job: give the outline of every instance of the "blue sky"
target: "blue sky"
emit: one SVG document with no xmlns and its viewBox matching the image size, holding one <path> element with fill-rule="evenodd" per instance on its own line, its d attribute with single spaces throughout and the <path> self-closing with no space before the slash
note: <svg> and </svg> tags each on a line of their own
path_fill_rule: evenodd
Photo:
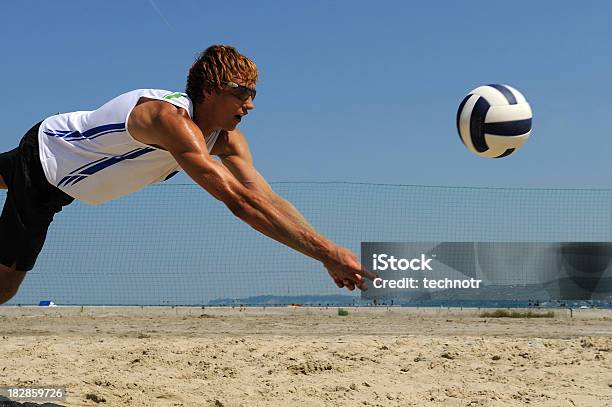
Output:
<svg viewBox="0 0 612 407">
<path fill-rule="evenodd" d="M 98 2 L 58 1 L 0 2 L 0 34 L 2 93 L 0 131 L 0 150 L 12 149 L 25 131 L 37 121 L 58 111 L 91 110 L 117 95 L 135 88 L 154 87 L 182 91 L 187 70 L 197 52 L 216 42 L 234 45 L 258 64 L 261 74 L 255 110 L 241 125 L 251 145 L 257 167 L 271 181 L 341 181 L 429 185 L 600 188 L 612 186 L 611 82 L 612 4 L 603 1 L 579 2 L 557 1 L 383 2 L 327 1 L 297 2 L 227 2 L 135 0 Z M 460 142 L 455 129 L 456 108 L 468 90 L 485 83 L 507 83 L 521 90 L 533 107 L 534 121 L 532 136 L 522 150 L 510 157 L 498 160 L 479 158 L 469 153 Z M 175 177 L 172 182 L 191 182 L 185 175 Z"/>
<path fill-rule="evenodd" d="M 148 87 L 183 91 L 187 71 L 197 53 L 214 43 L 232 44 L 257 63 L 261 71 L 255 110 L 240 124 L 250 143 L 256 165 L 270 182 L 314 181 L 455 186 L 574 188 L 610 189 L 612 185 L 612 84 L 612 24 L 612 3 L 601 1 L 469 1 L 391 2 L 387 1 L 227 2 L 140 0 L 92 2 L 0 1 L 1 99 L 0 150 L 10 150 L 33 123 L 58 112 L 94 109 L 125 91 Z M 83 287 L 109 286 L 95 294 L 107 300 L 123 295 L 146 303 L 149 289 L 183 302 L 188 291 L 197 297 L 204 288 L 211 298 L 231 294 L 220 287 L 236 281 L 234 296 L 244 295 L 250 287 L 266 288 L 271 281 L 281 291 L 307 288 L 319 293 L 339 293 L 320 265 L 256 234 L 211 199 L 186 191 L 182 211 L 171 211 L 183 188 L 177 185 L 160 194 L 154 187 L 96 209 L 75 203 L 58 216 L 35 270 L 15 302 L 49 291 L 50 299 L 81 301 L 76 294 L 93 295 Z M 488 203 L 454 188 L 420 201 L 421 188 L 392 190 L 351 186 L 276 186 L 287 195 L 324 234 L 357 252 L 361 241 L 402 241 L 418 239 L 503 239 L 510 230 L 514 240 L 607 240 L 609 200 L 579 194 L 586 202 L 564 198 L 570 209 L 561 212 L 548 192 L 492 191 L 498 201 Z M 531 138 L 517 154 L 498 160 L 480 158 L 468 152 L 460 141 L 455 126 L 456 108 L 469 90 L 486 83 L 507 83 L 522 91 L 533 108 L 534 122 Z M 568 223 L 577 206 L 596 224 Z M 285 275 L 286 270 L 317 270 L 317 274 Z M 192 183 L 184 174 L 172 178 L 168 183 Z M 468 207 L 476 217 L 453 215 Z M 536 201 L 550 209 L 524 209 Z M 259 256 L 275 259 L 276 272 Z M 493 214 L 499 209 L 507 215 L 501 220 Z M 473 226 L 491 234 L 474 233 Z M 265 271 L 274 276 L 262 280 Z M 385 191 L 381 200 L 375 193 Z"/>
</svg>

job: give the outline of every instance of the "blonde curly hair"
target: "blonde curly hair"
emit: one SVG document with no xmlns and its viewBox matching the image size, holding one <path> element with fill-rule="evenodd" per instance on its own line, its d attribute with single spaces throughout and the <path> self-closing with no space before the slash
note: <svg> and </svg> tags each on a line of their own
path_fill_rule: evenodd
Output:
<svg viewBox="0 0 612 407">
<path fill-rule="evenodd" d="M 255 84 L 258 78 L 258 71 L 254 62 L 247 57 L 241 54 L 233 47 L 225 45 L 212 45 L 201 53 L 190 69 L 187 77 L 186 92 L 195 105 L 204 99 L 203 90 L 210 91 L 220 90 L 224 81 L 234 81 L 239 78 L 249 84 Z"/>
</svg>

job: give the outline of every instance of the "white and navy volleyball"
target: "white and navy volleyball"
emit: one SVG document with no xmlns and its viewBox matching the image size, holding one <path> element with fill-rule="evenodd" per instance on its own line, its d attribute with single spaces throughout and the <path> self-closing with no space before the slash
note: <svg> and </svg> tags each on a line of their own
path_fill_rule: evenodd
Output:
<svg viewBox="0 0 612 407">
<path fill-rule="evenodd" d="M 457 112 L 457 126 L 461 140 L 470 151 L 479 156 L 490 158 L 499 158 L 507 156 L 513 153 L 523 145 L 530 135 L 532 126 L 532 112 L 530 106 L 523 95 L 511 86 L 499 84 L 492 84 L 478 87 L 470 92 L 462 101 Z"/>
</svg>

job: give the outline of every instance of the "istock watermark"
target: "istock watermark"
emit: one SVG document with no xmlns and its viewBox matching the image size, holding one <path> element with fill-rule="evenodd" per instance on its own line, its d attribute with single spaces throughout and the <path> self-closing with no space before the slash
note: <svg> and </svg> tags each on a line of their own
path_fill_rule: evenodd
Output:
<svg viewBox="0 0 612 407">
<path fill-rule="evenodd" d="M 369 290 L 360 292 L 363 300 L 388 301 L 397 304 L 410 304 L 431 302 L 442 303 L 454 303 L 466 301 L 481 301 L 528 302 L 536 299 L 543 302 L 578 300 L 598 301 L 608 305 L 612 296 L 612 241 L 593 242 L 589 241 L 551 242 L 429 241 L 411 242 L 361 242 L 361 264 L 376 277 L 369 282 Z M 408 236 L 412 231 L 406 230 Z"/>
<path fill-rule="evenodd" d="M 414 258 L 410 259 L 404 258 L 396 258 L 392 255 L 384 254 L 377 254 L 373 254 L 372 271 L 384 271 L 388 269 L 396 271 L 417 270 L 432 270 L 430 264 L 433 258 L 428 258 L 425 254 L 421 254 L 420 258 Z"/>
<path fill-rule="evenodd" d="M 464 290 L 481 288 L 482 280 L 473 276 L 465 276 L 459 273 L 438 261 L 435 251 L 417 251 L 422 245 L 411 243 L 393 243 L 375 242 L 373 243 L 362 243 L 362 262 L 368 270 L 373 272 L 378 276 L 373 279 L 371 286 L 375 289 L 417 291 L 415 290 L 443 290 L 460 289 Z"/>
</svg>

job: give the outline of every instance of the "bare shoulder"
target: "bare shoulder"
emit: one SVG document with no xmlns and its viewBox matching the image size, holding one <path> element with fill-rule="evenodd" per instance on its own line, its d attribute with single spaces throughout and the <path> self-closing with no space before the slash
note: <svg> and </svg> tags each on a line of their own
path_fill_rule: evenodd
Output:
<svg viewBox="0 0 612 407">
<path fill-rule="evenodd" d="M 131 135 L 137 140 L 143 143 L 153 145 L 160 145 L 160 138 L 167 138 L 167 131 L 169 127 L 185 126 L 185 121 L 191 121 L 188 112 L 184 109 L 164 101 L 142 97 L 138 102 L 130 114 L 127 127 Z"/>
</svg>

